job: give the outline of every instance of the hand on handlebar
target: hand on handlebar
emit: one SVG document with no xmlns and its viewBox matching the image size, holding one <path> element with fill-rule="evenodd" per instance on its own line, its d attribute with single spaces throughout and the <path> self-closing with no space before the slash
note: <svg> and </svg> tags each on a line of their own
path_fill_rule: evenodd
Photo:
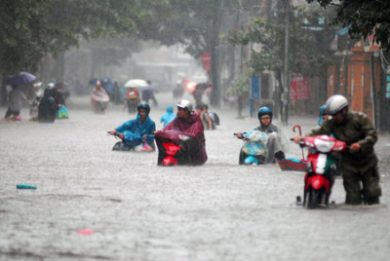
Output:
<svg viewBox="0 0 390 261">
<path fill-rule="evenodd" d="M 124 135 L 120 133 L 119 133 L 114 130 L 115 131 L 108 131 L 108 134 L 118 137 L 123 140 L 124 139 Z"/>
<path fill-rule="evenodd" d="M 350 149 L 352 152 L 356 152 L 360 151 L 361 147 L 362 146 L 358 143 L 354 143 L 350 145 Z"/>
<path fill-rule="evenodd" d="M 178 136 L 180 140 L 185 141 L 189 139 L 190 139 L 190 137 L 185 135 L 179 134 L 179 136 Z"/>
<path fill-rule="evenodd" d="M 243 133 L 234 133 L 233 135 L 235 136 L 239 139 L 243 139 L 244 138 Z"/>
</svg>

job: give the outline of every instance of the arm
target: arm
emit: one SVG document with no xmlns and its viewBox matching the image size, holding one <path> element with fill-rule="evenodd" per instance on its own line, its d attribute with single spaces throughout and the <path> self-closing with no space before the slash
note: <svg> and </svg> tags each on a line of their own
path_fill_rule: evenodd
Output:
<svg viewBox="0 0 390 261">
<path fill-rule="evenodd" d="M 323 135 L 327 135 L 331 134 L 330 123 L 330 121 L 328 121 L 323 124 L 323 125 L 316 129 L 314 129 L 307 135 L 306 136 Z"/>
<path fill-rule="evenodd" d="M 295 142 L 293 143 L 299 144 L 303 137 L 319 135 L 329 135 L 332 133 L 330 125 L 330 121 L 328 121 L 323 124 L 323 125 L 316 129 L 313 129 L 310 133 L 305 135 L 306 136 L 296 136 L 291 139 Z"/>
<path fill-rule="evenodd" d="M 122 124 L 116 128 L 115 129 L 116 132 L 123 133 L 125 131 L 130 129 L 132 124 L 131 125 L 132 121 L 126 121 L 126 122 Z"/>
<path fill-rule="evenodd" d="M 364 134 L 364 137 L 361 141 L 360 139 L 357 143 L 361 146 L 360 147 L 359 149 L 363 152 L 372 149 L 377 141 L 378 137 L 377 136 L 377 132 L 376 130 L 369 119 L 366 114 L 360 114 L 359 117 L 361 125 L 361 129 Z"/>
<path fill-rule="evenodd" d="M 154 135 L 156 130 L 155 124 L 154 122 L 148 127 L 147 132 L 145 135 L 146 140 L 150 140 L 149 141 L 154 139 Z"/>
<path fill-rule="evenodd" d="M 142 138 L 140 134 L 134 131 L 135 130 L 134 126 L 135 122 L 135 120 L 131 120 L 124 123 L 115 129 L 116 132 L 122 134 L 124 138 L 125 142 L 126 140 L 129 141 L 141 141 Z"/>
</svg>

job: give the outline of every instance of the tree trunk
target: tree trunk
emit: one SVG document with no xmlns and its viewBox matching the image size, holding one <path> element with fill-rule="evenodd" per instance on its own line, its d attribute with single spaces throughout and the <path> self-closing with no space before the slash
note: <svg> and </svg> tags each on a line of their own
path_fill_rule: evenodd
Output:
<svg viewBox="0 0 390 261">
<path fill-rule="evenodd" d="M 64 80 L 65 62 L 65 51 L 61 51 L 57 56 L 56 58 L 55 71 L 55 77 L 57 82 L 63 82 Z"/>
<path fill-rule="evenodd" d="M 7 95 L 6 91 L 5 76 L 6 75 L 0 75 L 1 88 L 0 91 L 0 106 L 5 106 L 6 104 L 7 99 L 6 95 Z"/>
<path fill-rule="evenodd" d="M 213 44 L 211 47 L 211 78 L 213 86 L 213 89 L 211 93 L 211 97 L 210 102 L 212 106 L 219 107 L 220 105 L 220 83 L 219 70 L 219 66 L 218 59 L 219 61 L 219 56 L 217 48 L 217 44 Z M 215 38 L 215 42 L 218 42 L 217 38 L 216 40 Z"/>
<path fill-rule="evenodd" d="M 283 86 L 281 70 L 276 70 L 275 72 L 275 76 L 277 80 L 278 84 L 277 88 L 275 89 L 274 96 L 274 103 L 275 105 L 273 109 L 274 113 L 274 117 L 279 119 L 282 117 L 283 109 L 283 105 L 281 97 L 282 89 L 283 91 Z"/>
</svg>

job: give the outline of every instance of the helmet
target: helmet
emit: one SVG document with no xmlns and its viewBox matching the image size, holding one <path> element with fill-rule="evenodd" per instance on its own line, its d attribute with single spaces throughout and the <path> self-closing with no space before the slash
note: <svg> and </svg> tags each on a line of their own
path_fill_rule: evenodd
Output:
<svg viewBox="0 0 390 261">
<path fill-rule="evenodd" d="M 141 109 L 145 110 L 146 114 L 149 114 L 150 110 L 150 108 L 149 104 L 145 103 L 140 103 L 139 105 L 138 103 L 137 109 L 138 113 L 140 109 Z"/>
<path fill-rule="evenodd" d="M 47 87 L 50 89 L 52 89 L 56 86 L 55 85 L 53 82 L 49 82 L 51 83 L 48 83 Z"/>
<path fill-rule="evenodd" d="M 333 115 L 339 112 L 345 108 L 349 105 L 347 100 L 343 95 L 339 95 L 338 94 L 334 95 L 329 98 L 328 99 L 326 103 L 326 113 L 332 115 Z"/>
<path fill-rule="evenodd" d="M 258 113 L 258 119 L 259 119 L 263 116 L 265 115 L 269 115 L 272 119 L 273 114 L 272 109 L 266 106 L 263 106 L 259 108 Z"/>
<path fill-rule="evenodd" d="M 183 99 L 178 103 L 176 105 L 177 107 L 185 109 L 189 111 L 192 111 L 193 110 L 193 106 L 192 106 L 191 102 L 185 99 Z"/>
</svg>

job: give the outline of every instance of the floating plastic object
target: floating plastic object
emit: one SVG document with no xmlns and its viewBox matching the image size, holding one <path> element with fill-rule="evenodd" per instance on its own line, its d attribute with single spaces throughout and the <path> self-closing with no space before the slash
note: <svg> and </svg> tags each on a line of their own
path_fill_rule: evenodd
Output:
<svg viewBox="0 0 390 261">
<path fill-rule="evenodd" d="M 77 233 L 80 235 L 88 236 L 94 234 L 94 231 L 93 230 L 88 228 L 83 228 L 85 229 L 79 229 L 78 228 Z"/>
<path fill-rule="evenodd" d="M 29 189 L 36 190 L 37 188 L 37 186 L 36 185 L 28 184 L 17 184 L 16 187 L 18 189 Z"/>
</svg>

